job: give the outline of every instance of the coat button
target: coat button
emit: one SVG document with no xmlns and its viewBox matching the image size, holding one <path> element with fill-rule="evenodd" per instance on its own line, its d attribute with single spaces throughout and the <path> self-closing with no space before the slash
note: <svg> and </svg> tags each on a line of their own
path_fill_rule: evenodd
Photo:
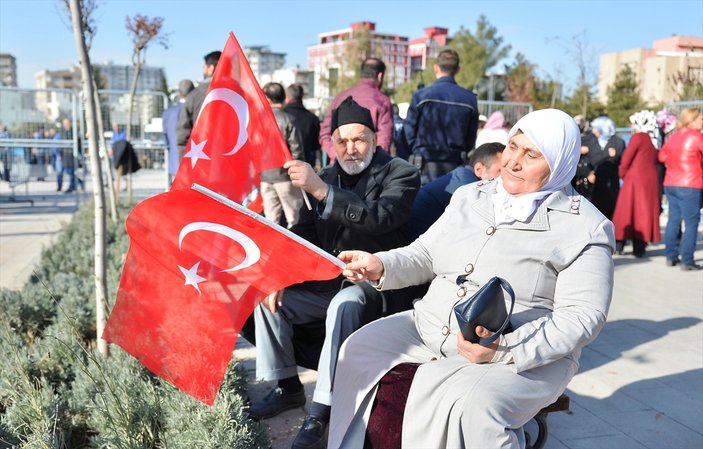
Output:
<svg viewBox="0 0 703 449">
<path fill-rule="evenodd" d="M 445 326 L 442 327 L 442 335 L 444 336 L 448 336 L 450 332 L 449 327 L 445 325 Z"/>
<path fill-rule="evenodd" d="M 341 253 L 341 250 L 338 248 L 334 248 L 333 253 L 335 255 L 337 255 Z"/>
<path fill-rule="evenodd" d="M 497 229 L 493 226 L 489 226 L 486 230 L 486 234 L 488 235 L 492 235 L 495 231 Z"/>
<path fill-rule="evenodd" d="M 474 270 L 474 265 L 470 263 L 468 263 L 465 267 L 465 271 L 467 274 L 471 274 Z"/>
<path fill-rule="evenodd" d="M 460 297 L 460 298 L 465 296 L 467 292 L 467 288 L 463 287 L 460 287 L 457 291 L 457 296 Z"/>
</svg>

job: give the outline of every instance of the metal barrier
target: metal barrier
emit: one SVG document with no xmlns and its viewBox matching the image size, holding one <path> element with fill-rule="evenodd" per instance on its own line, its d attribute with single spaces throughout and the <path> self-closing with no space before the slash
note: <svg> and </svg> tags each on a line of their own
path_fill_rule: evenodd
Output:
<svg viewBox="0 0 703 449">
<path fill-rule="evenodd" d="M 504 114 L 506 121 L 510 123 L 511 126 L 524 116 L 533 111 L 533 106 L 529 103 L 512 102 L 492 101 L 485 101 L 479 100 L 478 105 L 479 113 L 489 117 L 493 112 L 500 111 Z"/>
<path fill-rule="evenodd" d="M 703 111 L 703 100 L 693 100 L 691 101 L 686 101 L 669 103 L 665 105 L 664 109 L 673 112 L 678 117 L 684 108 L 696 108 Z"/>
<path fill-rule="evenodd" d="M 85 179 L 87 168 L 84 158 L 88 148 L 84 132 L 85 128 L 82 96 L 68 89 L 25 89 L 0 86 L 0 179 L 8 182 L 13 189 L 20 184 L 37 179 L 56 176 L 55 164 L 58 152 L 77 171 L 80 178 Z M 168 98 L 163 92 L 136 92 L 134 100 L 132 127 L 132 143 L 139 156 L 141 165 L 146 168 L 163 169 L 166 189 L 168 177 L 165 159 L 161 118 L 168 105 Z M 123 132 L 126 125 L 129 106 L 129 94 L 125 91 L 101 90 L 99 94 L 101 101 L 101 115 L 106 145 L 110 146 L 115 138 L 121 138 L 116 132 Z M 71 124 L 62 125 L 67 118 Z"/>
</svg>

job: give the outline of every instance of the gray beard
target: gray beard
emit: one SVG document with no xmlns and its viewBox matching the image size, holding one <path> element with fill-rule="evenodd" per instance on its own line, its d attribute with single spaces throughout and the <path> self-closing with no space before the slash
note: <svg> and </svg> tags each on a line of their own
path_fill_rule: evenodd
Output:
<svg viewBox="0 0 703 449">
<path fill-rule="evenodd" d="M 347 162 L 340 159 L 339 162 L 340 166 L 343 170 L 345 172 L 350 175 L 356 175 L 360 173 L 366 169 L 370 163 L 373 157 L 374 153 L 370 150 L 366 155 L 364 159 L 360 161 Z"/>
</svg>

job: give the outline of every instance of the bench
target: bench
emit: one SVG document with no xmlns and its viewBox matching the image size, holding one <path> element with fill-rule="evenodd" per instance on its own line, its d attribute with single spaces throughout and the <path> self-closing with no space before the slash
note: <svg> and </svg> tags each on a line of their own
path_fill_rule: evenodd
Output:
<svg viewBox="0 0 703 449">
<path fill-rule="evenodd" d="M 537 425 L 537 435 L 532 443 L 532 436 L 526 429 L 525 436 L 527 441 L 526 445 L 526 449 L 542 449 L 546 443 L 549 434 L 548 431 L 547 414 L 560 411 L 569 411 L 570 403 L 570 397 L 563 393 L 555 402 L 541 410 L 533 419 Z"/>
<path fill-rule="evenodd" d="M 400 447 L 400 434 L 402 426 L 402 417 L 408 394 L 415 372 L 419 364 L 405 363 L 393 368 L 380 380 L 376 396 L 369 419 L 364 449 L 381 448 L 388 449 Z M 562 394 L 555 402 L 544 408 L 523 428 L 525 433 L 526 449 L 542 449 L 546 443 L 549 434 L 548 430 L 547 415 L 553 412 L 569 410 L 570 399 L 566 394 Z M 537 427 L 530 425 L 533 420 Z"/>
</svg>

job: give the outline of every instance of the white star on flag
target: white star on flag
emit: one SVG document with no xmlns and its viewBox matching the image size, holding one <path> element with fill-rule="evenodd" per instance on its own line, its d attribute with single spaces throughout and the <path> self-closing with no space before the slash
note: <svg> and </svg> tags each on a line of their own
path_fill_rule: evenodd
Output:
<svg viewBox="0 0 703 449">
<path fill-rule="evenodd" d="M 183 268 L 185 267 L 178 266 L 181 271 L 185 277 L 184 285 L 191 285 L 197 290 L 199 294 L 202 294 L 200 290 L 198 285 L 199 283 L 207 280 L 207 279 L 197 274 L 199 268 L 200 260 L 189 269 Z"/>
<path fill-rule="evenodd" d="M 191 145 L 189 151 L 182 157 L 191 159 L 191 165 L 193 169 L 196 165 L 198 160 L 201 159 L 206 160 L 210 160 L 210 157 L 204 153 L 203 148 L 207 141 L 207 139 L 198 144 L 193 140 L 191 138 Z"/>
</svg>

